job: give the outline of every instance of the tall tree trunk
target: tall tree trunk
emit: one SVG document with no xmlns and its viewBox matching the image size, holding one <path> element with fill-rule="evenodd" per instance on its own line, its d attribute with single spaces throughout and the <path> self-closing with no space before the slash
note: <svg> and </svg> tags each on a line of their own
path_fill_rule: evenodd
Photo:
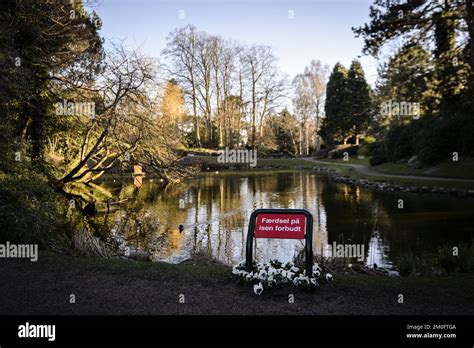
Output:
<svg viewBox="0 0 474 348">
<path fill-rule="evenodd" d="M 218 120 L 217 118 L 218 124 L 218 147 L 223 147 L 223 137 L 222 116 L 221 114 L 218 114 Z"/>
<path fill-rule="evenodd" d="M 238 148 L 240 146 L 241 136 L 241 117 L 238 118 L 236 133 L 237 131 L 237 137 L 236 142 Z"/>
<path fill-rule="evenodd" d="M 238 120 L 237 125 L 237 130 L 236 128 L 237 136 L 236 143 L 237 147 L 240 147 L 241 129 L 241 117 L 244 112 L 243 97 L 243 79 L 242 74 L 243 73 L 239 72 L 239 103 L 240 103 Z"/>
<path fill-rule="evenodd" d="M 307 156 L 309 153 L 309 141 L 308 137 L 309 139 L 308 129 L 309 128 L 305 127 L 305 155 Z"/>
<path fill-rule="evenodd" d="M 208 78 L 206 84 L 205 88 L 206 88 L 205 94 L 206 114 L 206 122 L 207 140 L 207 144 L 209 148 L 213 148 L 212 122 L 212 112 L 211 107 L 209 79 Z"/>
<path fill-rule="evenodd" d="M 319 135 L 319 125 L 320 121 L 319 117 L 320 113 L 320 100 L 318 99 L 316 107 L 316 115 L 315 134 L 315 149 L 316 151 L 320 151 L 321 147 Z"/>
<path fill-rule="evenodd" d="M 209 148 L 211 148 L 213 147 L 213 143 L 212 128 L 212 121 L 210 115 L 211 114 L 209 114 L 206 119 L 207 141 L 208 139 L 207 144 Z"/>
<path fill-rule="evenodd" d="M 201 147 L 202 147 L 201 143 L 200 134 L 199 124 L 199 120 L 197 112 L 196 87 L 193 74 L 191 74 L 192 86 L 192 93 L 193 113 L 194 118 L 195 138 L 195 146 L 200 148 Z"/>
<path fill-rule="evenodd" d="M 255 148 L 256 138 L 256 121 L 257 117 L 256 112 L 256 96 L 254 95 L 255 91 L 254 87 L 253 90 L 252 95 L 253 93 L 252 100 L 252 115 L 251 134 L 251 144 L 252 148 Z"/>
<path fill-rule="evenodd" d="M 299 153 L 298 153 L 301 157 L 302 153 L 303 139 L 303 133 L 302 135 L 303 131 L 302 124 L 300 125 L 299 134 Z"/>
</svg>

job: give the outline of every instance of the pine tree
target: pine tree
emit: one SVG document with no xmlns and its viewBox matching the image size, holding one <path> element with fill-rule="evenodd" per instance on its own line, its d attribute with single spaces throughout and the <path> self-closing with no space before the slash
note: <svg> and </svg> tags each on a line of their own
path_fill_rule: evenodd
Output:
<svg viewBox="0 0 474 348">
<path fill-rule="evenodd" d="M 372 114 L 371 109 L 372 105 L 371 94 L 371 90 L 365 78 L 365 74 L 359 61 L 354 60 L 351 64 L 348 74 L 346 86 L 347 104 L 349 108 L 349 112 L 345 115 L 349 119 L 344 123 L 351 127 L 350 128 L 349 134 L 355 137 L 355 141 L 358 146 L 359 142 L 359 138 L 367 128 Z"/>
<path fill-rule="evenodd" d="M 320 133 L 326 143 L 330 146 L 337 142 L 344 142 L 349 135 L 351 127 L 347 122 L 349 118 L 348 116 L 350 107 L 348 104 L 347 85 L 348 71 L 342 64 L 337 63 L 334 67 L 328 82 L 326 92 L 325 115 Z"/>
<path fill-rule="evenodd" d="M 470 80 L 471 92 L 474 87 L 474 61 L 472 57 L 474 53 L 474 36 L 473 5 L 471 1 L 436 1 L 426 0 L 401 2 L 395 1 L 376 0 L 370 9 L 371 22 L 353 30 L 358 36 L 363 36 L 365 43 L 364 52 L 377 56 L 383 46 L 395 40 L 402 40 L 406 42 L 417 43 L 432 50 L 434 61 L 431 78 L 428 85 L 431 90 L 427 92 L 438 98 L 432 106 L 437 107 L 430 112 L 435 113 L 439 111 L 443 114 L 451 106 L 455 106 L 460 95 L 464 93 L 469 85 L 466 81 Z M 457 35 L 462 32 L 468 35 L 464 41 L 459 39 L 465 34 Z M 423 57 L 416 57 L 414 64 L 417 64 L 417 59 Z"/>
</svg>

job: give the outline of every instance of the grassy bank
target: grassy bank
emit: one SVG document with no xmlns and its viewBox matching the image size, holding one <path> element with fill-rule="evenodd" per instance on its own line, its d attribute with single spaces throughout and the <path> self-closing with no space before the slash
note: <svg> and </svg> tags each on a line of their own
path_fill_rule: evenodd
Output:
<svg viewBox="0 0 474 348">
<path fill-rule="evenodd" d="M 362 179 L 401 185 L 423 187 L 441 187 L 449 189 L 470 190 L 474 189 L 474 182 L 466 182 L 443 180 L 436 180 L 436 178 L 469 179 L 474 179 L 472 168 L 473 164 L 470 160 L 463 164 L 457 163 L 443 163 L 435 167 L 420 169 L 411 169 L 406 163 L 400 164 L 388 163 L 377 166 L 371 167 L 366 163 L 367 159 L 360 160 L 352 157 L 348 162 L 341 159 L 331 160 L 323 160 L 324 165 L 318 164 L 320 166 L 336 169 L 340 175 L 347 176 L 354 180 L 358 180 Z M 373 173 L 362 173 L 344 164 L 350 164 L 363 165 L 373 170 Z M 430 177 L 430 179 L 416 178 L 412 178 L 407 176 L 416 176 Z M 402 175 L 408 177 L 389 177 L 383 175 Z"/>
<path fill-rule="evenodd" d="M 375 169 L 383 173 L 413 175 L 419 175 L 437 177 L 446 177 L 457 178 L 474 179 L 474 159 L 468 158 L 461 160 L 458 162 L 449 161 L 443 162 L 431 167 L 425 168 L 410 168 L 407 163 L 386 163 L 373 167 Z"/>
<path fill-rule="evenodd" d="M 472 303 L 474 299 L 474 274 L 459 274 L 447 277 L 430 278 L 426 277 L 384 277 L 380 276 L 335 274 L 334 282 L 322 285 L 313 292 L 306 292 L 291 286 L 264 292 L 261 296 L 254 295 L 250 287 L 238 285 L 231 275 L 230 267 L 215 263 L 206 264 L 190 263 L 175 265 L 162 263 L 136 262 L 114 259 L 80 258 L 50 254 L 41 254 L 38 262 L 34 263 L 24 260 L 0 260 L 0 270 L 3 280 L 0 284 L 0 314 L 7 314 L 474 314 Z M 76 304 L 69 303 L 70 293 L 76 296 Z M 294 294 L 295 303 L 288 303 L 288 294 Z M 398 303 L 398 294 L 404 294 L 404 304 Z M 185 303 L 179 303 L 180 295 L 184 295 Z"/>
</svg>

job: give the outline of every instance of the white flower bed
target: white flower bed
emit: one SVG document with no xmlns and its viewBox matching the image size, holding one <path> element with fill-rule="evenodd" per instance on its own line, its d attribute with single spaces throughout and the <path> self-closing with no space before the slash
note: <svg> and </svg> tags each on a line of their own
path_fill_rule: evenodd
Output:
<svg viewBox="0 0 474 348">
<path fill-rule="evenodd" d="M 264 263 L 259 263 L 253 262 L 252 269 L 249 273 L 245 267 L 245 261 L 240 262 L 239 264 L 233 267 L 232 273 L 239 278 L 240 282 L 254 284 L 253 289 L 255 294 L 260 295 L 264 289 L 290 284 L 307 289 L 313 289 L 318 286 L 321 279 L 323 279 L 328 282 L 333 281 L 333 276 L 329 273 L 323 274 L 321 268 L 316 264 L 313 265 L 312 277 L 308 277 L 305 273 L 305 270 L 297 267 L 291 262 L 284 264 L 276 260 L 272 260 Z"/>
</svg>

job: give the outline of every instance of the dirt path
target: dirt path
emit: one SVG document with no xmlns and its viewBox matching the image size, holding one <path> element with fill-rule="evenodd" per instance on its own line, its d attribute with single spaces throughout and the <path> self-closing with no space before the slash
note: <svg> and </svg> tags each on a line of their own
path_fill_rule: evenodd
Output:
<svg viewBox="0 0 474 348">
<path fill-rule="evenodd" d="M 327 165 L 338 165 L 350 167 L 354 168 L 359 174 L 370 176 L 407 179 L 420 180 L 444 181 L 459 182 L 474 183 L 474 179 L 467 179 L 455 178 L 443 177 L 423 176 L 415 175 L 393 174 L 389 174 L 378 171 L 365 165 L 355 164 L 351 164 L 337 163 L 305 158 L 307 161 L 320 164 Z"/>
<path fill-rule="evenodd" d="M 41 257 L 35 264 L 25 260 L 10 260 L 0 259 L 0 315 L 7 314 L 29 315 L 34 314 L 322 314 L 451 314 L 455 315 L 474 314 L 474 274 L 467 274 L 450 277 L 430 278 L 399 278 L 355 275 L 335 275 L 334 283 L 324 284 L 314 292 L 310 293 L 291 287 L 264 292 L 261 296 L 254 295 L 250 287 L 238 285 L 230 276 L 230 268 L 219 265 L 174 265 L 114 260 L 91 259 L 60 256 Z M 397 302 L 399 293 L 404 295 L 404 304 Z M 289 303 L 289 294 L 294 294 L 294 303 Z M 71 294 L 75 295 L 75 304 L 70 303 Z M 184 295 L 184 303 L 179 303 L 180 295 Z"/>
</svg>

